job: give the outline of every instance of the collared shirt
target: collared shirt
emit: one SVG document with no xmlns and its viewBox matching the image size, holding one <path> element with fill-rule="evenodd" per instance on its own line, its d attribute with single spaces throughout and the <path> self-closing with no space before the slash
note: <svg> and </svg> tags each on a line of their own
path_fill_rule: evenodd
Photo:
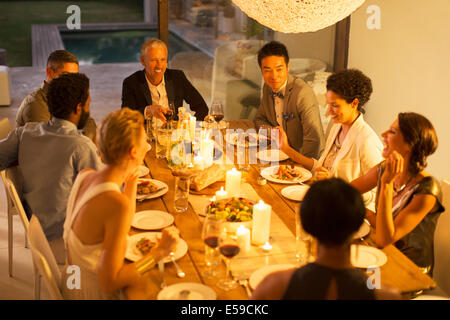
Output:
<svg viewBox="0 0 450 320">
<path fill-rule="evenodd" d="M 169 106 L 166 88 L 165 85 L 165 81 L 164 76 L 161 82 L 156 86 L 151 83 L 148 79 L 146 74 L 146 79 L 150 92 L 152 100 L 152 104 L 157 104 L 163 106 L 167 108 Z"/>
<path fill-rule="evenodd" d="M 28 214 L 36 214 L 49 241 L 62 237 L 68 197 L 77 174 L 84 168 L 92 168 L 96 170 L 102 166 L 96 147 L 92 141 L 78 131 L 76 125 L 69 121 L 57 118 L 53 118 L 46 122 L 34 122 L 26 123 L 24 127 L 19 127 L 12 131 L 7 138 L 0 140 L 0 171 L 18 162 L 20 171 L 24 178 L 22 190 L 25 208 Z"/>
<path fill-rule="evenodd" d="M 280 126 L 284 125 L 283 124 L 283 117 L 282 117 L 284 106 L 284 99 L 279 98 L 281 97 L 276 96 L 275 98 L 274 96 L 274 103 L 277 121 Z M 287 81 L 286 79 L 286 81 L 283 85 L 277 92 L 279 92 L 283 94 L 283 96 L 285 96 L 285 92 Z"/>
</svg>

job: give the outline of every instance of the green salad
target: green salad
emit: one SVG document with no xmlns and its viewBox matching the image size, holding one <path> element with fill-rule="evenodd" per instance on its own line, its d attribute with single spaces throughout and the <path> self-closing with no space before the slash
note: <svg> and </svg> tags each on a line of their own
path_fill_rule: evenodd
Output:
<svg viewBox="0 0 450 320">
<path fill-rule="evenodd" d="M 253 208 L 254 202 L 244 198 L 234 198 L 224 199 L 212 202 L 207 206 L 207 214 L 211 215 L 215 215 L 217 219 L 230 222 L 246 222 L 252 220 Z"/>
</svg>

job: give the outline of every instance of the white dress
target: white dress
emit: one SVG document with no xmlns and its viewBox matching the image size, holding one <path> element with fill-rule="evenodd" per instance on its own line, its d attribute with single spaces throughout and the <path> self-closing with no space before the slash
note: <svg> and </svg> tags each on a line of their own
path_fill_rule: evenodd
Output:
<svg viewBox="0 0 450 320">
<path fill-rule="evenodd" d="M 68 299 L 77 300 L 124 299 L 123 293 L 121 290 L 111 295 L 107 295 L 102 292 L 99 286 L 98 275 L 97 269 L 102 249 L 103 243 L 88 245 L 82 243 L 82 242 L 72 230 L 72 225 L 81 207 L 88 201 L 94 197 L 104 192 L 111 191 L 121 192 L 117 184 L 110 182 L 99 184 L 87 190 L 75 207 L 75 201 L 81 184 L 85 177 L 93 171 L 88 171 L 82 173 L 77 176 L 69 197 L 64 226 L 64 232 L 63 236 L 66 248 L 67 256 L 67 261 L 65 269 L 62 275 L 62 284 L 63 298 Z M 73 267 L 66 271 L 70 266 L 78 266 L 80 271 L 79 285 L 79 289 L 75 287 L 76 282 L 73 275 L 75 275 Z"/>
</svg>

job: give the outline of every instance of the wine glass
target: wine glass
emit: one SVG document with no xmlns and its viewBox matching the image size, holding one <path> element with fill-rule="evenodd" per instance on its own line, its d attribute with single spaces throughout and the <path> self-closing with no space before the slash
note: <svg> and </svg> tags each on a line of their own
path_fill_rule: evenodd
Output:
<svg viewBox="0 0 450 320">
<path fill-rule="evenodd" d="M 215 269 L 221 263 L 219 248 L 218 250 L 219 241 L 219 237 L 222 229 L 222 221 L 218 219 L 213 215 L 207 215 L 204 220 L 202 232 L 202 239 L 205 244 L 205 259 L 206 269 L 202 273 L 205 277 L 210 278 L 217 276 L 217 273 Z"/>
<path fill-rule="evenodd" d="M 222 224 L 221 231 L 219 238 L 219 250 L 221 254 L 225 257 L 226 269 L 226 276 L 224 279 L 220 279 L 217 284 L 218 287 L 226 291 L 237 288 L 239 284 L 231 277 L 230 268 L 230 260 L 239 253 L 240 249 L 237 239 L 236 233 L 231 233 L 227 232 L 227 228 L 225 224 Z"/>
<path fill-rule="evenodd" d="M 219 123 L 224 117 L 224 112 L 222 103 L 219 101 L 214 101 L 211 106 L 210 111 L 210 115 L 213 116 L 216 122 L 218 129 L 219 127 Z"/>
<path fill-rule="evenodd" d="M 167 121 L 169 122 L 173 120 L 174 120 L 176 114 L 176 110 L 174 101 L 170 100 L 172 101 L 169 101 L 168 109 L 169 109 L 167 113 L 165 115 Z"/>
</svg>

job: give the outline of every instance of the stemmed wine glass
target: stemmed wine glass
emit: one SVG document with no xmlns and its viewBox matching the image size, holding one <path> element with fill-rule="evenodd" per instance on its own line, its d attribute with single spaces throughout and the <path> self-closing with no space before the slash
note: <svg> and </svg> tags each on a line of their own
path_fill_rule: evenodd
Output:
<svg viewBox="0 0 450 320">
<path fill-rule="evenodd" d="M 224 112 L 222 103 L 219 101 L 214 101 L 211 106 L 210 111 L 210 115 L 213 116 L 216 122 L 217 128 L 219 128 L 219 123 L 224 117 Z"/>
<path fill-rule="evenodd" d="M 240 252 L 240 248 L 238 243 L 236 234 L 227 232 L 227 228 L 225 224 L 222 224 L 221 231 L 219 238 L 219 250 L 221 254 L 225 257 L 226 269 L 226 276 L 224 279 L 220 279 L 217 284 L 218 287 L 226 291 L 234 289 L 240 284 L 231 277 L 230 268 L 230 260 Z"/>
<path fill-rule="evenodd" d="M 217 273 L 215 269 L 221 262 L 220 255 L 218 247 L 220 234 L 222 230 L 222 221 L 218 219 L 213 215 L 207 215 L 204 220 L 202 232 L 202 238 L 205 244 L 205 258 L 206 270 L 202 272 L 205 277 L 210 278 L 217 276 Z"/>
</svg>

